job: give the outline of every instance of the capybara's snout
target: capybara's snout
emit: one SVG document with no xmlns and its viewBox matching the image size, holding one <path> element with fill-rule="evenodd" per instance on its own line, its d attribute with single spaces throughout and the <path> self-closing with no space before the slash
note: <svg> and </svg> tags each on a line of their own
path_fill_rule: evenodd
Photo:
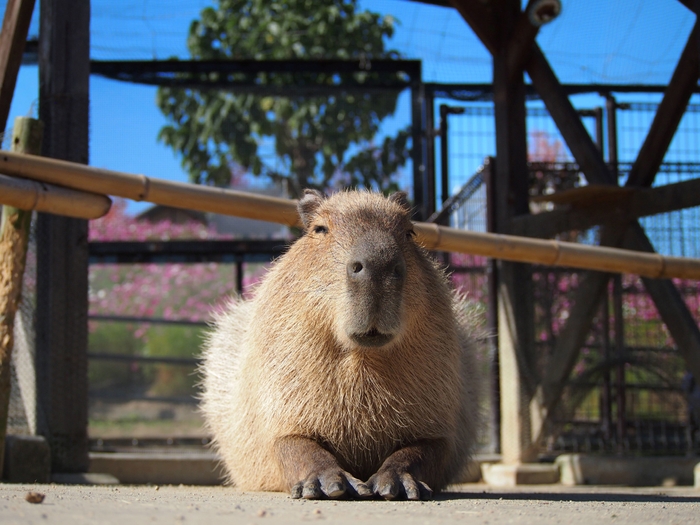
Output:
<svg viewBox="0 0 700 525">
<path fill-rule="evenodd" d="M 349 338 L 361 346 L 378 347 L 389 343 L 400 332 L 403 291 L 406 275 L 406 261 L 399 245 L 391 233 L 379 230 L 370 230 L 357 239 L 348 253 L 346 268 L 350 316 L 345 330 Z"/>
</svg>

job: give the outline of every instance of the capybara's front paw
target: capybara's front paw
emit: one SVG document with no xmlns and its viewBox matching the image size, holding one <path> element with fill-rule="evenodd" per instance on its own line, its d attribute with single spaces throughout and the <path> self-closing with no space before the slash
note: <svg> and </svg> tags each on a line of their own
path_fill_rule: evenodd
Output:
<svg viewBox="0 0 700 525">
<path fill-rule="evenodd" d="M 338 499 L 344 497 L 362 498 L 372 496 L 373 492 L 367 485 L 347 472 L 340 469 L 331 468 L 317 473 L 313 473 L 303 480 L 293 485 L 290 491 L 291 497 L 295 499 L 303 498 L 306 499 L 321 499 L 325 498 Z"/>
<path fill-rule="evenodd" d="M 402 499 L 415 500 L 428 500 L 432 498 L 433 492 L 431 488 L 425 483 L 417 479 L 407 472 L 399 469 L 389 468 L 382 468 L 368 480 L 367 484 L 374 494 L 388 500 Z"/>
</svg>

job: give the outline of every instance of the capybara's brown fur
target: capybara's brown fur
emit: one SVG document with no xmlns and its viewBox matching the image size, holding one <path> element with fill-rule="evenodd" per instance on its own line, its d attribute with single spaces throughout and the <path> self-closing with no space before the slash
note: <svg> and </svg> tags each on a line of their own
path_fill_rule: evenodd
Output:
<svg viewBox="0 0 700 525">
<path fill-rule="evenodd" d="M 457 478 L 465 467 L 476 437 L 477 385 L 469 323 L 464 302 L 450 290 L 446 276 L 415 240 L 405 195 L 397 194 L 389 198 L 368 191 L 342 192 L 326 198 L 308 190 L 298 205 L 306 232 L 273 266 L 250 301 L 234 300 L 218 319 L 204 351 L 202 409 L 230 481 L 243 490 L 291 491 L 292 496 L 309 498 L 378 495 L 387 498 L 424 498 Z"/>
</svg>

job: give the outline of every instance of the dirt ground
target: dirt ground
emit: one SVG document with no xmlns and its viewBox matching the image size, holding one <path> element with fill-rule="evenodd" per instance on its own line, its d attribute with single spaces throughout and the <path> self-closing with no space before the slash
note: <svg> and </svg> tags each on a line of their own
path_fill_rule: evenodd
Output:
<svg viewBox="0 0 700 525">
<path fill-rule="evenodd" d="M 214 525 L 219 524 L 271 524 L 313 522 L 348 524 L 380 523 L 384 524 L 419 525 L 451 523 L 490 524 L 502 523 L 543 525 L 550 524 L 679 524 L 700 523 L 700 490 L 689 487 L 651 488 L 534 486 L 509 489 L 495 489 L 480 484 L 458 485 L 429 502 L 346 501 L 315 501 L 293 500 L 283 493 L 248 493 L 225 487 L 162 486 L 93 486 L 0 484 L 0 524 L 34 525 L 39 524 L 73 525 L 92 524 L 132 525 L 161 523 Z M 31 504 L 24 497 L 32 490 L 46 495 L 42 504 Z"/>
</svg>

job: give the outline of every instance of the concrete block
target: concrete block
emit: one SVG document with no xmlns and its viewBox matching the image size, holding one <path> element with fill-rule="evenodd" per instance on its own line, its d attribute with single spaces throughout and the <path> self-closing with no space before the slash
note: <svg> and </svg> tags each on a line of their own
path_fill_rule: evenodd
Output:
<svg viewBox="0 0 700 525">
<path fill-rule="evenodd" d="M 561 483 L 567 485 L 614 485 L 637 486 L 662 486 L 693 485 L 693 470 L 697 462 L 697 458 L 687 457 L 646 457 L 578 454 L 565 454 L 557 458 L 556 463 L 559 467 L 561 472 Z"/>
<path fill-rule="evenodd" d="M 481 465 L 482 473 L 482 478 L 487 484 L 498 487 L 510 487 L 520 485 L 553 484 L 559 482 L 559 470 L 558 466 L 551 464 L 503 464 L 499 463 L 493 464 L 485 463 Z"/>
<path fill-rule="evenodd" d="M 115 485 L 120 483 L 118 479 L 110 474 L 100 473 L 55 473 L 51 475 L 51 480 L 53 483 L 70 485 Z"/>
<path fill-rule="evenodd" d="M 90 453 L 90 472 L 105 473 L 112 475 L 124 484 L 148 484 L 167 485 L 171 484 L 200 485 L 217 485 L 222 483 L 223 473 L 216 455 L 212 453 L 168 452 L 120 452 L 116 453 Z"/>
<path fill-rule="evenodd" d="M 50 479 L 51 468 L 50 449 L 44 437 L 40 436 L 7 435 L 5 445 L 4 471 L 2 477 L 7 481 L 13 483 L 48 483 Z"/>
<path fill-rule="evenodd" d="M 694 471 L 694 487 L 698 489 L 700 489 L 700 463 L 699 463 L 695 466 Z"/>
</svg>

